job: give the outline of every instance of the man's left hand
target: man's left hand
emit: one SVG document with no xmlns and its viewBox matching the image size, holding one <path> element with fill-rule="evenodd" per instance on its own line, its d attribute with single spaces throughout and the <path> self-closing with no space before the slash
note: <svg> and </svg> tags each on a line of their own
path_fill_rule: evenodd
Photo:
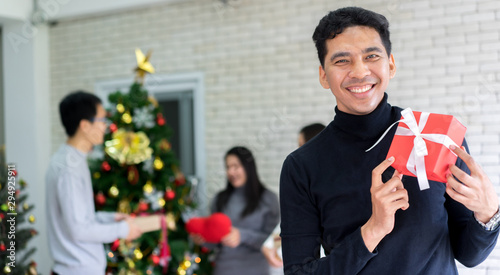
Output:
<svg viewBox="0 0 500 275">
<path fill-rule="evenodd" d="M 475 218 L 482 222 L 486 223 L 496 214 L 499 209 L 499 200 L 495 190 L 490 180 L 483 170 L 466 151 L 464 147 L 460 148 L 451 145 L 450 148 L 459 158 L 463 160 L 471 172 L 470 176 L 455 165 L 450 165 L 450 170 L 452 174 L 447 176 L 446 191 L 451 198 L 461 203 L 470 210 L 474 212 Z"/>
</svg>

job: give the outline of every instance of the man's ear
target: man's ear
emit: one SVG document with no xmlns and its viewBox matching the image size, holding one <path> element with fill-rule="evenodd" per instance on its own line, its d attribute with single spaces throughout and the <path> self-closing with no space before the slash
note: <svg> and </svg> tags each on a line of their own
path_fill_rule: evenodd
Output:
<svg viewBox="0 0 500 275">
<path fill-rule="evenodd" d="M 80 119 L 79 127 L 78 127 L 81 131 L 86 132 L 88 132 L 91 127 L 91 125 L 90 121 L 86 120 L 87 119 L 82 119 L 81 121 Z"/>
<path fill-rule="evenodd" d="M 391 54 L 389 58 L 389 65 L 390 75 L 390 79 L 391 79 L 395 76 L 396 72 L 396 67 L 393 54 Z"/>
<path fill-rule="evenodd" d="M 321 84 L 323 88 L 328 89 L 330 88 L 327 78 L 326 73 L 322 65 L 320 65 L 319 68 L 319 78 L 320 84 Z"/>
</svg>

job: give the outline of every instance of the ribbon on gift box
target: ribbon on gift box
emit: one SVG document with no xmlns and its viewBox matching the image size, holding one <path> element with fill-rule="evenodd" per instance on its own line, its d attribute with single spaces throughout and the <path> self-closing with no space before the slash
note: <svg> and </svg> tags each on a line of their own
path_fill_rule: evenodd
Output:
<svg viewBox="0 0 500 275">
<path fill-rule="evenodd" d="M 426 173 L 425 162 L 425 156 L 429 155 L 424 139 L 433 142 L 440 144 L 448 148 L 452 145 L 459 147 L 451 138 L 443 134 L 423 134 L 422 132 L 427 122 L 430 113 L 422 112 L 418 124 L 411 108 L 407 108 L 401 111 L 403 118 L 393 123 L 382 135 L 373 146 L 366 150 L 365 152 L 367 152 L 374 148 L 380 142 L 393 126 L 401 122 L 407 125 L 408 128 L 398 126 L 395 135 L 408 136 L 415 136 L 414 141 L 414 145 L 410 154 L 406 167 L 411 173 L 417 177 L 420 189 L 421 190 L 429 189 L 429 184 Z M 450 150 L 453 154 L 455 153 Z"/>
<path fill-rule="evenodd" d="M 168 232 L 165 218 L 164 214 L 160 216 L 161 226 L 161 233 L 160 256 L 160 260 L 159 264 L 164 267 L 163 268 L 163 272 L 165 275 L 168 269 L 169 262 L 171 258 L 171 254 L 170 247 L 168 243 Z"/>
</svg>

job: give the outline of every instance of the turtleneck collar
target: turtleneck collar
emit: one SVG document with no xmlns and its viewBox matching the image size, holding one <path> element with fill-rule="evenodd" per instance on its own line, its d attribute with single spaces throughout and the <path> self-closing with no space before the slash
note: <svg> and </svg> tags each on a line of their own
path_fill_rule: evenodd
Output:
<svg viewBox="0 0 500 275">
<path fill-rule="evenodd" d="M 359 140 L 369 140 L 378 138 L 394 120 L 393 116 L 392 107 L 387 101 L 388 96 L 386 92 L 381 102 L 374 111 L 366 115 L 354 115 L 343 112 L 338 109 L 338 107 L 335 107 L 335 112 L 336 114 L 331 125 L 339 130 L 343 132 L 351 138 Z"/>
</svg>

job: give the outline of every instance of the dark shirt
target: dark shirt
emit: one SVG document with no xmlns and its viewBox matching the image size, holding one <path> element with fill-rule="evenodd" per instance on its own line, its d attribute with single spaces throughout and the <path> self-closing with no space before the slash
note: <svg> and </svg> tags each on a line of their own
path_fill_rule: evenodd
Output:
<svg viewBox="0 0 500 275">
<path fill-rule="evenodd" d="M 281 231 L 285 274 L 378 274 L 458 274 L 454 258 L 466 266 L 474 266 L 482 262 L 494 248 L 499 231 L 488 232 L 479 225 L 469 210 L 446 195 L 444 183 L 429 181 L 430 189 L 420 191 L 416 177 L 404 176 L 402 181 L 409 194 L 409 207 L 406 211 L 398 210 L 395 215 L 395 225 L 393 231 L 380 242 L 373 253 L 367 249 L 362 238 L 360 228 L 370 219 L 372 208 L 370 191 L 372 170 L 386 158 L 396 127 L 371 151 L 366 152 L 392 123 L 400 119 L 400 108 L 387 104 L 387 93 L 380 105 L 371 114 L 360 116 L 352 115 L 336 110 L 336 116 L 323 132 L 289 155 L 283 165 L 280 182 Z M 386 181 L 392 176 L 394 169 L 390 166 L 381 177 Z M 319 259 L 320 244 L 325 247 L 326 257 Z M 459 158 L 456 165 L 465 171 L 471 173 Z"/>
</svg>

